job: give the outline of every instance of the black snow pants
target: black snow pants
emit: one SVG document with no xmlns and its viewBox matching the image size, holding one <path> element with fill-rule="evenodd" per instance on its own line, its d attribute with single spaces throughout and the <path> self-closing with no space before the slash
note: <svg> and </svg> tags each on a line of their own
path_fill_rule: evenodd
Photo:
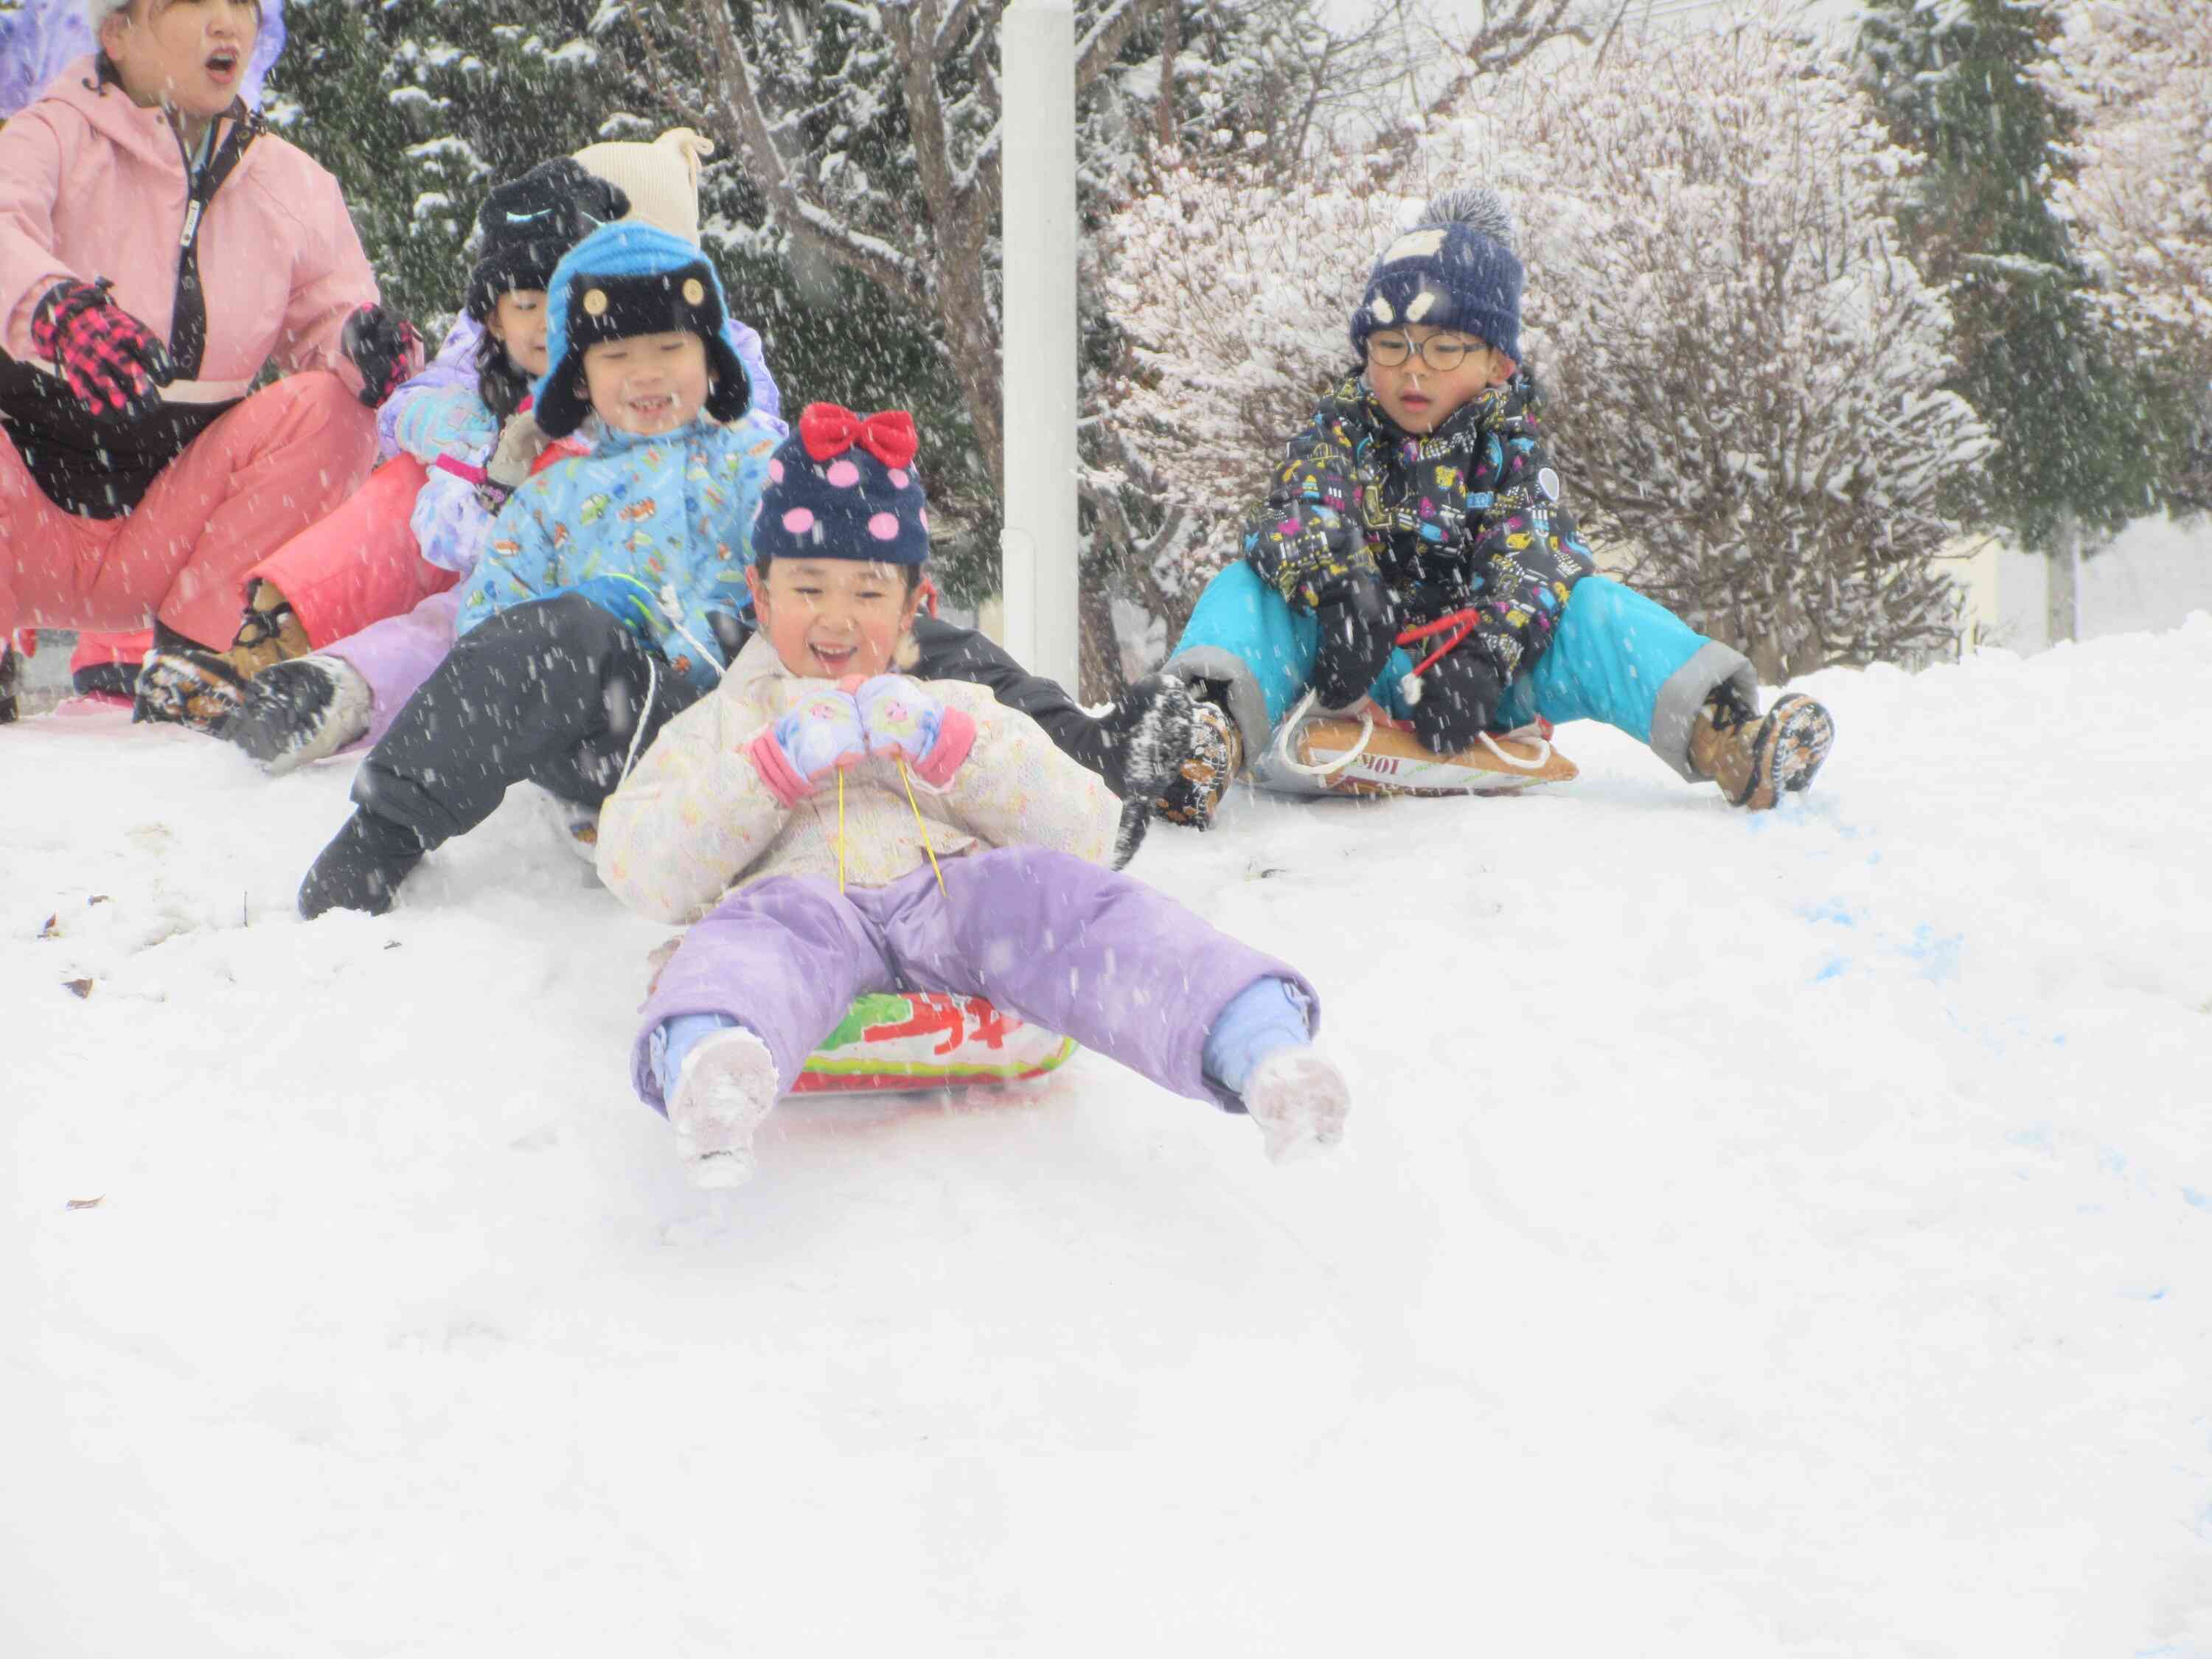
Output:
<svg viewBox="0 0 2212 1659">
<path fill-rule="evenodd" d="M 363 811 L 414 830 L 427 848 L 476 828 L 500 805 L 510 785 L 531 781 L 569 801 L 597 806 L 615 789 L 631 755 L 643 753 L 668 719 L 700 698 L 701 690 L 685 683 L 629 628 L 591 600 L 573 593 L 527 602 L 501 611 L 465 634 L 360 765 L 351 798 Z"/>
</svg>

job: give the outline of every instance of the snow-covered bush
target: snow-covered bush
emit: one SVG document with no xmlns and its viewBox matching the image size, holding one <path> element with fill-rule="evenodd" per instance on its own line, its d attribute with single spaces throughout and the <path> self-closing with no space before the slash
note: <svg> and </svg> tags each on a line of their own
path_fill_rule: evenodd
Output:
<svg viewBox="0 0 2212 1659">
<path fill-rule="evenodd" d="M 2175 500 L 2212 499 L 2212 15 L 2202 0 L 2063 0 L 2060 37 L 2041 76 L 2075 129 L 2063 151 L 2073 171 L 2055 183 L 2054 203 L 2071 221 L 2077 249 L 2098 281 L 2091 295 L 2152 379 L 2172 387 L 2185 426 L 2177 470 L 2165 482 Z"/>
<path fill-rule="evenodd" d="M 1932 562 L 1952 528 L 1942 502 L 1990 441 L 1970 407 L 1940 387 L 1951 366 L 1948 309 L 1899 250 L 1889 205 L 1913 158 L 1886 144 L 1849 77 L 1774 18 L 1754 14 L 1723 33 L 1639 40 L 1626 35 L 1531 71 L 1481 77 L 1378 173 L 1340 165 L 1318 190 L 1171 175 L 1115 219 L 1109 295 L 1136 348 L 1115 413 L 1164 491 L 1210 523 L 1211 542 L 1189 556 L 1194 574 L 1230 556 L 1229 525 L 1320 384 L 1348 362 L 1345 324 L 1374 253 L 1407 210 L 1441 185 L 1480 179 L 1516 200 L 1528 276 L 1524 343 L 1554 402 L 1553 441 L 1586 533 L 1644 589 L 1708 632 L 1753 652 L 1765 673 L 1923 651 L 1948 640 L 1953 590 Z"/>
<path fill-rule="evenodd" d="M 1166 592 L 1188 601 L 1230 553 L 1236 519 L 1262 489 L 1285 440 L 1323 386 L 1353 364 L 1346 326 L 1375 251 L 1386 241 L 1404 202 L 1373 184 L 1370 165 L 1359 157 L 1334 156 L 1334 187 L 1273 182 L 1254 172 L 1189 166 L 1170 155 L 1108 227 L 1103 286 L 1111 312 L 1131 341 L 1131 362 L 1107 388 L 1124 448 L 1148 471 L 1146 482 L 1180 514 L 1184 532 L 1162 556 L 1155 573 Z"/>
<path fill-rule="evenodd" d="M 2073 221 L 2078 249 L 2103 280 L 2100 299 L 2118 327 L 2152 351 L 2180 352 L 2212 368 L 2212 17 L 2203 0 L 2069 0 L 2060 14 L 2063 32 L 2044 74 L 2057 101 L 2078 124 L 2065 152 L 2077 171 L 2057 184 L 2056 199 Z"/>
</svg>

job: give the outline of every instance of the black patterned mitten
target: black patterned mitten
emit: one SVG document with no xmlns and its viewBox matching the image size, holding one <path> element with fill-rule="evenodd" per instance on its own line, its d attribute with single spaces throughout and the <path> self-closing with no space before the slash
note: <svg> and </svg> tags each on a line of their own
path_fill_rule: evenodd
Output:
<svg viewBox="0 0 2212 1659">
<path fill-rule="evenodd" d="M 1318 706 L 1329 710 L 1350 708 L 1365 697 L 1386 665 L 1395 643 L 1395 609 L 1379 579 L 1360 574 L 1339 582 L 1323 594 L 1314 612 L 1320 626 L 1317 653 L 1311 684 Z"/>
</svg>

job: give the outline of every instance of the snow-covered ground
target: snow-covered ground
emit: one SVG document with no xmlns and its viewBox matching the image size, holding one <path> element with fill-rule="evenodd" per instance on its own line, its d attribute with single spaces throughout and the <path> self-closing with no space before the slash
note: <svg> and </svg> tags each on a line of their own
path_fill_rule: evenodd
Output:
<svg viewBox="0 0 2212 1659">
<path fill-rule="evenodd" d="M 1842 738 L 1818 791 L 1763 818 L 1733 814 L 1608 731 L 1568 730 L 1581 781 L 1523 800 L 1300 805 L 1240 796 L 1215 835 L 1156 830 L 1138 871 L 1311 973 L 1357 1097 L 1340 1154 L 1275 1170 L 1250 1128 L 1085 1056 L 1038 1089 L 957 1101 L 804 1104 L 771 1120 L 756 1184 L 713 1199 L 685 1188 L 661 1121 L 628 1097 L 623 1054 L 656 927 L 621 913 L 524 800 L 424 866 L 392 918 L 295 921 L 294 885 L 343 811 L 346 765 L 271 782 L 218 745 L 97 715 L 0 728 L 0 1653 L 27 1658 L 817 1653 L 1668 1656 L 1708 1659 L 2212 1654 L 2212 621 L 1926 672 L 1818 675 Z"/>
</svg>

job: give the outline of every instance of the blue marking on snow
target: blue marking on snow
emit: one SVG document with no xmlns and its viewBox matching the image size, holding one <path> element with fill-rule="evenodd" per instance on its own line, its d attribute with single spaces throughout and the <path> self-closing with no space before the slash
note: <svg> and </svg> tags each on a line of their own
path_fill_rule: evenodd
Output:
<svg viewBox="0 0 2212 1659">
<path fill-rule="evenodd" d="M 1857 918 L 1840 899 L 1831 899 L 1802 912 L 1808 921 L 1818 923 L 1826 922 L 1848 927 L 1857 926 Z"/>
<path fill-rule="evenodd" d="M 1924 923 L 1915 929 L 1911 942 L 1902 948 L 1904 955 L 1921 964 L 1920 977 L 1930 982 L 1942 982 L 1960 977 L 1963 935 L 1939 937 Z"/>
<path fill-rule="evenodd" d="M 2128 1167 L 2128 1160 L 2125 1154 L 2113 1148 L 2105 1148 L 2100 1151 L 2099 1157 L 2099 1169 L 2104 1173 L 2114 1175 L 2124 1174 Z"/>
<path fill-rule="evenodd" d="M 2212 1196 L 2192 1188 L 2185 1187 L 2180 1189 L 2182 1197 L 2185 1204 L 2198 1209 L 2212 1209 Z"/>
<path fill-rule="evenodd" d="M 1848 969 L 1850 959 L 1842 956 L 1829 959 L 1814 976 L 1814 983 L 1825 982 L 1842 976 Z"/>
</svg>

